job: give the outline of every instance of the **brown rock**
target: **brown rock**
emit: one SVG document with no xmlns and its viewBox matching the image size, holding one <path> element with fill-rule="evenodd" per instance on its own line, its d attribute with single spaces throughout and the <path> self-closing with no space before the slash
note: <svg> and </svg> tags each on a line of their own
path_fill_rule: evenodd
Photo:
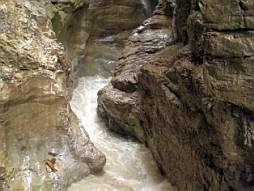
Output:
<svg viewBox="0 0 254 191">
<path fill-rule="evenodd" d="M 1 118 L 0 127 L 0 190 L 66 190 L 71 183 L 77 181 L 86 176 L 91 172 L 102 169 L 105 162 L 105 156 L 94 147 L 84 129 L 79 123 L 77 118 L 70 109 L 68 102 L 68 95 L 67 88 L 71 80 L 70 71 L 71 65 L 62 45 L 58 43 L 51 27 L 51 23 L 48 19 L 44 8 L 40 8 L 41 3 L 34 1 L 10 1 L 1 2 L 0 7 L 0 54 L 1 58 L 0 65 L 0 114 Z M 55 173 L 47 173 L 46 168 L 46 164 L 42 161 L 49 157 L 48 152 L 60 154 L 56 157 L 57 161 L 54 165 L 55 169 Z"/>
<path fill-rule="evenodd" d="M 155 25 L 155 29 L 144 24 L 135 30 L 137 34 L 130 37 L 123 53 L 123 57 L 117 62 L 115 74 L 111 82 L 113 86 L 105 87 L 99 94 L 99 108 L 103 106 L 103 116 L 109 116 L 110 121 L 128 121 L 125 115 L 110 115 L 122 111 L 114 102 L 115 97 L 107 98 L 115 92 L 119 95 L 124 95 L 121 100 L 128 100 L 133 94 L 137 95 L 137 100 L 135 104 L 129 104 L 124 106 L 129 111 L 134 110 L 132 106 L 140 110 L 135 115 L 136 121 L 140 121 L 140 128 L 144 130 L 145 140 L 160 168 L 170 181 L 181 191 L 215 191 L 220 190 L 224 191 L 237 190 L 246 191 L 254 189 L 252 179 L 254 162 L 252 158 L 253 152 L 254 111 L 253 104 L 253 47 L 252 43 L 253 17 L 252 11 L 253 5 L 252 1 L 241 0 L 207 1 L 192 1 L 176 0 L 177 8 L 168 21 L 174 21 L 170 29 L 172 34 L 177 30 L 177 38 L 181 43 L 173 41 L 149 56 L 146 50 L 154 50 L 153 42 L 144 47 L 145 38 L 152 41 L 158 26 L 163 30 L 165 25 Z M 127 129 L 126 125 L 118 123 L 118 129 Z M 159 6 L 164 7 L 170 2 L 160 1 Z M 167 9 L 153 12 L 160 14 Z M 136 134 L 133 129 L 131 134 Z"/>
<path fill-rule="evenodd" d="M 99 92 L 98 105 L 99 105 L 98 109 L 101 116 L 109 121 L 108 125 L 110 129 L 120 132 L 128 133 L 137 137 L 139 141 L 144 142 L 145 136 L 142 126 L 142 120 L 139 120 L 139 110 L 137 93 L 138 79 L 137 77 L 140 69 L 146 62 L 154 57 L 157 53 L 159 51 L 165 48 L 167 44 L 171 44 L 175 41 L 174 34 L 170 29 L 171 29 L 172 22 L 169 17 L 164 14 L 156 15 L 144 21 L 142 25 L 133 31 L 127 42 L 122 54 L 115 69 L 115 74 L 111 81 L 111 84 L 106 87 Z M 118 128 L 121 127 L 121 130 Z"/>
</svg>

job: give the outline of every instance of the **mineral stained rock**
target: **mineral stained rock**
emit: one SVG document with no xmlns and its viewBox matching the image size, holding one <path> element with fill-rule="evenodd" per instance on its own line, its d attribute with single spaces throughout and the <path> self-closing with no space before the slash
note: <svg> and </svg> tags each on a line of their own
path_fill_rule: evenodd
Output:
<svg viewBox="0 0 254 191">
<path fill-rule="evenodd" d="M 183 0 L 160 0 L 152 17 L 146 21 L 131 34 L 121 57 L 117 63 L 115 72 L 110 84 L 98 92 L 98 110 L 102 117 L 108 120 L 108 124 L 111 129 L 133 135 L 148 145 L 161 170 L 174 185 L 178 187 L 179 191 L 233 191 L 249 191 L 254 189 L 254 162 L 253 158 L 254 128 L 254 82 L 253 45 L 254 13 L 254 2 L 243 0 L 208 0 L 204 1 L 196 0 L 187 1 Z"/>
<path fill-rule="evenodd" d="M 70 109 L 68 102 L 67 88 L 71 79 L 70 74 L 71 65 L 62 45 L 57 40 L 47 13 L 40 2 L 34 1 L 14 1 L 10 0 L 0 2 L 0 118 L 0 191 L 17 190 L 54 190 L 61 191 L 66 190 L 71 183 L 81 179 L 93 171 L 101 170 L 104 165 L 106 160 L 104 155 L 94 147 L 85 130 L 79 123 L 78 119 Z M 53 168 L 49 167 L 50 161 Z"/>
</svg>

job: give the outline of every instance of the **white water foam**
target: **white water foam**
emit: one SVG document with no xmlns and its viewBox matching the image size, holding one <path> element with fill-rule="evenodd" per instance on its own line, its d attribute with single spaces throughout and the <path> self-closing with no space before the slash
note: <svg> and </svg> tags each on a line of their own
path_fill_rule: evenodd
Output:
<svg viewBox="0 0 254 191">
<path fill-rule="evenodd" d="M 95 146 L 105 154 L 107 158 L 107 162 L 102 172 L 92 175 L 90 175 L 77 183 L 73 183 L 68 189 L 68 191 L 176 191 L 176 188 L 172 187 L 170 183 L 161 175 L 157 167 L 149 150 L 143 145 L 110 132 L 101 121 L 96 112 L 97 102 L 97 92 L 110 81 L 109 79 L 105 79 L 99 76 L 94 76 L 92 77 L 86 77 L 80 78 L 77 88 L 73 91 L 73 97 L 71 101 L 71 107 L 81 121 Z"/>
</svg>

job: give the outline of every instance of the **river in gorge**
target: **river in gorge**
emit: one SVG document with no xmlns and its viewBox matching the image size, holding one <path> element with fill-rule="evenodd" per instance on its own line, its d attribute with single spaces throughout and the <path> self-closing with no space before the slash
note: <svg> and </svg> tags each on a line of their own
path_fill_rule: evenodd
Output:
<svg viewBox="0 0 254 191">
<path fill-rule="evenodd" d="M 88 133 L 94 145 L 106 155 L 107 161 L 102 171 L 96 174 L 90 175 L 82 180 L 71 185 L 68 189 L 68 191 L 176 191 L 176 188 L 172 187 L 165 177 L 162 177 L 155 163 L 149 150 L 142 144 L 136 142 L 131 139 L 124 138 L 108 130 L 98 116 L 96 111 L 97 103 L 97 91 L 107 84 L 110 80 L 99 76 L 91 76 L 89 77 L 83 77 L 79 79 L 78 85 L 74 91 L 72 99 L 70 103 L 73 110 L 81 121 Z"/>
</svg>

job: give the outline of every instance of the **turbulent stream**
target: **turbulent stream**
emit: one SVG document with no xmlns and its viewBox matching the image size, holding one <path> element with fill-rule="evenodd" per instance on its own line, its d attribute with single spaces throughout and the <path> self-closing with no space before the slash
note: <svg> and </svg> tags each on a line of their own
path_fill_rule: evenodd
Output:
<svg viewBox="0 0 254 191">
<path fill-rule="evenodd" d="M 155 163 L 149 150 L 144 146 L 132 140 L 127 139 L 117 135 L 114 133 L 107 130 L 105 126 L 97 115 L 96 111 L 97 103 L 97 91 L 107 84 L 109 80 L 96 75 L 92 77 L 84 77 L 79 79 L 79 84 L 73 93 L 73 97 L 71 101 L 71 107 L 81 121 L 88 133 L 90 138 L 97 148 L 103 152 L 106 156 L 107 160 L 102 172 L 89 176 L 78 182 L 71 185 L 68 189 L 68 191 L 177 191 L 166 179 L 162 177 Z"/>
</svg>

